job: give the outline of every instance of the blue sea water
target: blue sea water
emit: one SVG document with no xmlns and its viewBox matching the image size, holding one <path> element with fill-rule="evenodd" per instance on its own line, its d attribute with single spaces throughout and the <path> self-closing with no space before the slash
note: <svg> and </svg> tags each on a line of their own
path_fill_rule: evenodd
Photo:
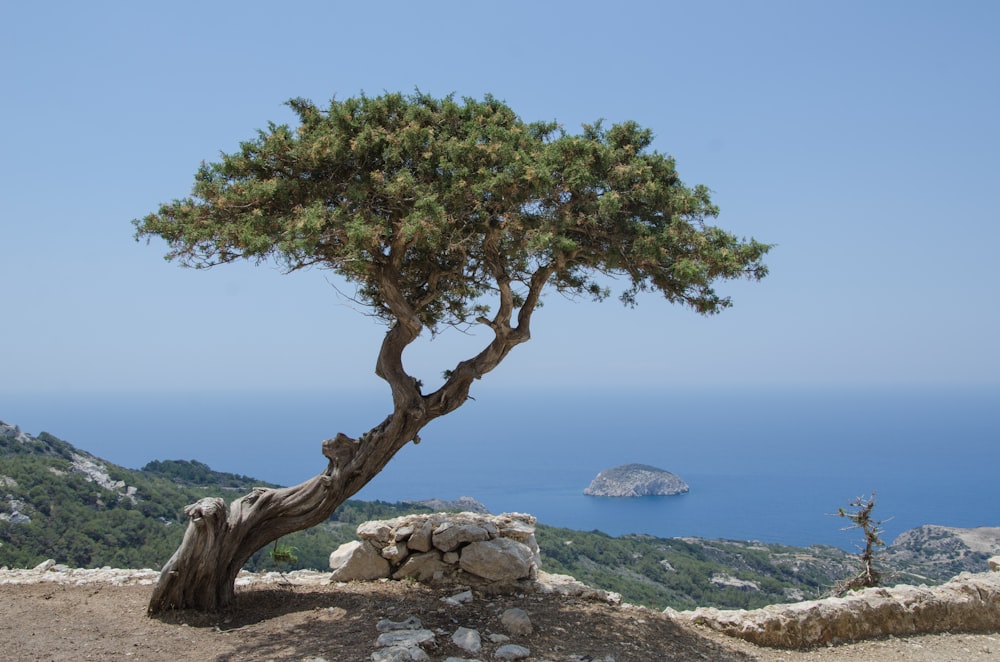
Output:
<svg viewBox="0 0 1000 662">
<path fill-rule="evenodd" d="M 621 392 L 481 389 L 462 409 L 429 425 L 421 434 L 422 444 L 406 446 L 357 498 L 394 500 L 473 496 L 495 512 L 528 511 L 545 524 L 617 535 L 630 533 L 757 540 L 795 545 L 829 544 L 852 550 L 861 537 L 841 530 L 847 521 L 830 515 L 855 497 L 877 492 L 876 516 L 884 520 L 886 541 L 921 523 L 963 527 L 1000 526 L 1000 480 L 1000 387 L 973 389 L 703 389 Z M 0 397 L 0 419 L 35 434 L 44 430 L 113 463 L 137 469 L 152 459 L 197 459 L 215 468 L 282 484 L 296 484 L 325 468 L 319 442 L 341 431 L 356 437 L 387 414 L 388 392 L 357 393 L 309 392 L 74 395 L 7 395 Z M 582 491 L 599 470 L 630 462 L 649 464 L 677 473 L 690 484 L 690 492 L 680 496 L 615 499 L 583 496 Z"/>
</svg>

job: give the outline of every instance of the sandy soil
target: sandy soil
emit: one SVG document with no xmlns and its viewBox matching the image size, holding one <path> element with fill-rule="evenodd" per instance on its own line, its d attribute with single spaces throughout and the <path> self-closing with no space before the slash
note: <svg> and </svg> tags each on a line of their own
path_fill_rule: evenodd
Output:
<svg viewBox="0 0 1000 662">
<path fill-rule="evenodd" d="M 370 660 L 378 634 L 375 623 L 384 618 L 399 620 L 413 614 L 438 635 L 435 646 L 425 650 L 437 662 L 450 657 L 491 660 L 497 645 L 488 640 L 489 633 L 505 633 L 498 617 L 508 607 L 520 607 L 528 613 L 535 629 L 531 635 L 510 638 L 533 651 L 530 660 L 644 662 L 663 660 L 842 660 L 889 661 L 1000 660 L 1000 634 L 949 634 L 887 639 L 808 651 L 771 650 L 678 624 L 656 611 L 577 598 L 532 595 L 478 596 L 470 603 L 451 607 L 440 600 L 456 592 L 400 582 L 379 582 L 332 585 L 240 587 L 234 608 L 215 614 L 174 612 L 157 619 L 144 614 L 151 586 L 47 583 L 0 584 L 0 660 L 207 660 L 322 660 L 349 662 Z M 483 636 L 483 651 L 473 656 L 452 643 L 451 634 L 460 626 L 478 629 Z"/>
</svg>

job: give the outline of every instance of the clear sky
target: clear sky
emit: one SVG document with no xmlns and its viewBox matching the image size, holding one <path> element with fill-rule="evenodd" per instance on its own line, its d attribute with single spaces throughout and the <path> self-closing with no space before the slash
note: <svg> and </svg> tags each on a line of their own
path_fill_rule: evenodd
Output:
<svg viewBox="0 0 1000 662">
<path fill-rule="evenodd" d="M 393 91 L 501 97 L 527 120 L 558 120 L 570 132 L 595 119 L 634 120 L 656 132 L 656 150 L 675 156 L 684 182 L 709 186 L 722 210 L 718 225 L 775 245 L 764 282 L 722 285 L 736 305 L 719 316 L 703 318 L 648 295 L 634 311 L 614 301 L 572 303 L 551 295 L 533 323 L 533 338 L 486 379 L 499 386 L 747 386 L 996 385 L 1000 379 L 1000 221 L 997 203 L 1000 160 L 1000 3 L 896 1 L 502 2 L 174 2 L 6 2 L 0 5 L 0 299 L 0 393 L 96 392 L 365 387 L 379 383 L 371 371 L 383 329 L 339 297 L 330 274 L 319 270 L 285 276 L 272 266 L 231 265 L 200 273 L 163 261 L 164 244 L 135 243 L 129 221 L 189 192 L 198 163 L 234 149 L 270 121 L 293 121 L 283 102 L 299 95 L 316 101 Z M 488 338 L 448 333 L 411 353 L 413 372 L 431 379 Z"/>
</svg>

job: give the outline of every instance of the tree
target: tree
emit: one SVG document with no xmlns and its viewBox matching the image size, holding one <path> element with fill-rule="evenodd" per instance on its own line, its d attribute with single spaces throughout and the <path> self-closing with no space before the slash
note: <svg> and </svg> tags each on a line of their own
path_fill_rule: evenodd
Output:
<svg viewBox="0 0 1000 662">
<path fill-rule="evenodd" d="M 865 545 L 859 554 L 860 567 L 857 574 L 839 583 L 834 589 L 833 593 L 837 596 L 842 596 L 853 590 L 880 586 L 882 579 L 882 574 L 875 566 L 875 558 L 877 551 L 886 545 L 881 539 L 883 521 L 873 519 L 872 512 L 875 506 L 875 491 L 871 496 L 867 498 L 860 496 L 849 503 L 850 511 L 846 510 L 842 507 L 838 509 L 837 516 L 846 518 L 853 523 L 844 530 L 859 529 L 863 531 L 865 539 Z"/>
<path fill-rule="evenodd" d="M 152 614 L 170 608 L 215 609 L 232 601 L 235 575 L 256 550 L 285 534 L 318 524 L 377 474 L 429 422 L 458 408 L 468 399 L 472 383 L 494 369 L 514 347 L 530 339 L 530 322 L 545 289 L 602 300 L 611 294 L 605 283 L 614 277 L 626 282 L 621 301 L 634 306 L 639 292 L 652 291 L 703 314 L 713 314 L 731 305 L 712 288 L 717 279 L 763 278 L 768 245 L 737 237 L 704 221 L 718 213 L 705 186 L 686 187 L 677 176 L 673 159 L 650 150 L 652 132 L 633 123 L 585 125 L 580 135 L 570 135 L 551 122 L 527 123 L 496 98 L 455 100 L 418 93 L 333 100 L 325 110 L 302 98 L 287 103 L 298 116 L 299 127 L 271 124 L 238 150 L 198 169 L 192 196 L 161 205 L 158 212 L 134 221 L 137 239 L 159 236 L 169 244 L 167 258 L 200 269 L 240 260 L 275 260 L 289 272 L 314 267 L 329 269 L 356 287 L 356 298 L 387 326 L 374 370 L 391 388 L 392 410 L 382 422 L 355 439 L 341 432 L 322 443 L 327 469 L 302 485 L 280 489 L 256 489 L 227 508 L 220 499 L 205 499 L 185 509 L 191 520 L 182 545 L 165 566 L 148 608 Z M 491 336 L 480 352 L 445 371 L 443 385 L 428 394 L 404 366 L 402 352 L 422 334 L 474 325 L 488 327 Z"/>
</svg>

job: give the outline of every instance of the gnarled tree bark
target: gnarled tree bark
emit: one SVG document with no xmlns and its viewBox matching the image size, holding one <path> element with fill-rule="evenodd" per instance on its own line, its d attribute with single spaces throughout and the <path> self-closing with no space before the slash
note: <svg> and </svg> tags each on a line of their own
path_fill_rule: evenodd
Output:
<svg viewBox="0 0 1000 662">
<path fill-rule="evenodd" d="M 184 509 L 190 521 L 181 545 L 164 567 L 149 603 L 148 613 L 155 614 L 171 609 L 188 608 L 209 611 L 227 607 L 235 597 L 235 578 L 251 555 L 268 543 L 290 533 L 316 525 L 328 518 L 340 504 L 356 492 L 378 472 L 388 459 L 416 434 L 403 438 L 416 426 L 392 424 L 391 418 L 358 441 L 341 434 L 323 443 L 323 452 L 330 462 L 324 472 L 297 486 L 277 489 L 259 488 L 233 502 L 227 511 L 224 501 L 218 498 L 205 498 Z"/>
<path fill-rule="evenodd" d="M 172 609 L 218 610 L 231 604 L 235 596 L 235 580 L 241 568 L 256 551 L 279 537 L 320 524 L 332 515 L 336 508 L 375 477 L 399 450 L 411 441 L 419 442 L 418 432 L 431 421 L 458 408 L 468 399 L 471 383 L 496 367 L 515 346 L 530 339 L 530 318 L 552 269 L 544 266 L 533 274 L 525 299 L 517 310 L 516 325 L 512 325 L 515 308 L 510 282 L 498 277 L 500 305 L 494 318 L 481 321 L 495 333 L 491 342 L 477 355 L 458 364 L 440 389 L 425 396 L 420 392 L 419 383 L 404 370 L 402 351 L 419 336 L 422 326 L 403 299 L 395 297 L 389 275 L 384 281 L 386 297 L 399 321 L 384 336 L 375 372 L 389 383 L 393 398 L 393 412 L 383 422 L 356 440 L 342 433 L 323 442 L 323 454 L 329 461 L 325 471 L 300 485 L 278 489 L 258 488 L 233 502 L 227 510 L 222 498 L 206 498 L 184 509 L 190 521 L 180 547 L 163 568 L 147 609 L 150 616 Z"/>
</svg>

